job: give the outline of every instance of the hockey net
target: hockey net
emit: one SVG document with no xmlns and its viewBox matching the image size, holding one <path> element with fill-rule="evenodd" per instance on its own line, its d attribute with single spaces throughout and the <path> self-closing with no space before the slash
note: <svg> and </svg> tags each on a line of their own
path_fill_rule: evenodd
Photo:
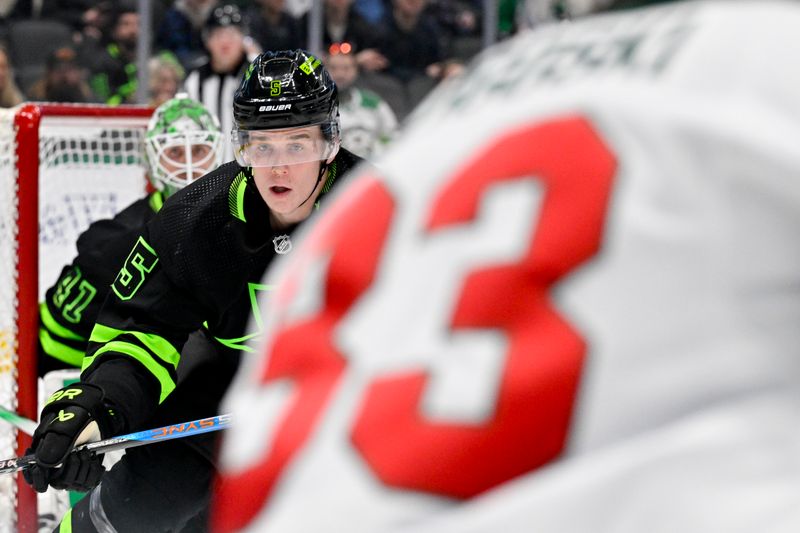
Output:
<svg viewBox="0 0 800 533">
<path fill-rule="evenodd" d="M 76 237 L 93 221 L 110 217 L 144 194 L 146 183 L 142 161 L 143 136 L 151 110 L 144 107 L 110 107 L 94 105 L 24 104 L 13 109 L 0 109 L 0 405 L 29 418 L 37 418 L 36 346 L 38 333 L 38 304 L 47 288 L 56 281 L 62 267 L 74 258 Z M 37 531 L 36 496 L 19 475 L 0 475 L 0 533 Z M 0 460 L 22 455 L 31 440 L 17 431 L 6 422 L 0 420 Z"/>
</svg>

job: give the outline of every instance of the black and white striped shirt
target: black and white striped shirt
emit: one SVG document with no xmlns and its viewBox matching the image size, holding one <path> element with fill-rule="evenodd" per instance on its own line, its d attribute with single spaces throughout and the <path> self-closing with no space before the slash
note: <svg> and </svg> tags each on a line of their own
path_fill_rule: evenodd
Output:
<svg viewBox="0 0 800 533">
<path fill-rule="evenodd" d="M 234 94 L 241 80 L 242 75 L 248 64 L 247 58 L 243 57 L 242 62 L 229 72 L 219 73 L 212 70 L 210 62 L 206 62 L 189 72 L 184 83 L 184 88 L 190 97 L 199 101 L 205 105 L 207 109 L 218 117 L 226 140 L 225 155 L 225 161 L 233 160 L 233 152 L 230 140 L 230 135 L 234 125 L 233 118 L 233 100 Z"/>
</svg>

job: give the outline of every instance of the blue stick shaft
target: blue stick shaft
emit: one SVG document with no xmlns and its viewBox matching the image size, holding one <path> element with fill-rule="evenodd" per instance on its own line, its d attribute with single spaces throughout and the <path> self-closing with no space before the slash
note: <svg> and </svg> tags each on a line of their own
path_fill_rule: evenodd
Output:
<svg viewBox="0 0 800 533">
<path fill-rule="evenodd" d="M 78 446 L 75 450 L 87 449 L 96 453 L 104 453 L 179 438 L 187 437 L 220 430 L 230 426 L 231 414 L 224 414 L 213 417 L 196 420 L 133 433 L 89 443 Z M 0 474 L 17 472 L 35 463 L 35 458 L 32 454 L 24 456 L 0 461 Z"/>
</svg>

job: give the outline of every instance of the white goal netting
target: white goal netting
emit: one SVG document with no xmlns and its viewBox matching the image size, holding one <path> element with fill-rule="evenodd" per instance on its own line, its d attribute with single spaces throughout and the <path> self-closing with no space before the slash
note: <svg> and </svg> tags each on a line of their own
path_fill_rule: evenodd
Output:
<svg viewBox="0 0 800 533">
<path fill-rule="evenodd" d="M 39 302 L 48 287 L 55 282 L 63 266 L 72 260 L 76 252 L 75 243 L 80 233 L 94 221 L 110 217 L 144 194 L 146 181 L 142 164 L 142 143 L 149 110 L 138 108 L 109 108 L 102 106 L 35 105 L 25 104 L 17 108 L 0 110 L 0 405 L 14 411 L 18 410 L 18 399 L 26 386 L 19 377 L 22 369 L 35 363 L 35 332 L 28 319 L 19 326 L 20 316 L 29 318 L 39 305 L 34 296 L 20 297 L 20 287 L 27 287 L 29 295 L 38 295 Z M 4 475 L 0 477 L 0 533 L 22 530 L 16 524 L 35 523 L 36 511 L 23 505 L 18 510 L 18 490 L 16 476 Z M 16 433 L 7 422 L 0 420 L 0 459 L 10 458 L 25 452 L 17 448 Z M 32 204 L 37 197 L 20 197 L 20 180 L 38 180 L 38 207 Z M 38 263 L 28 269 L 22 261 L 29 247 L 38 247 Z M 26 207 L 38 210 L 38 221 L 25 231 L 26 217 L 20 215 Z"/>
<path fill-rule="evenodd" d="M 16 232 L 17 208 L 16 203 L 15 161 L 12 138 L 13 115 L 4 112 L 0 117 L 0 405 L 16 408 L 16 352 L 15 348 L 16 328 Z M 4 517 L 16 517 L 14 505 L 16 494 L 15 476 L 5 475 L 0 477 L 0 531 L 10 531 L 8 522 Z M 4 427 L 0 434 L 0 458 L 12 457 L 16 451 L 16 432 Z"/>
</svg>

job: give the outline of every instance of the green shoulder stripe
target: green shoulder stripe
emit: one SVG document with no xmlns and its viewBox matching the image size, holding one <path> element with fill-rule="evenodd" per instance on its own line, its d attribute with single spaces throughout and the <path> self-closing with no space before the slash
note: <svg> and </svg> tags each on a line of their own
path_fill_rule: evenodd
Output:
<svg viewBox="0 0 800 533">
<path fill-rule="evenodd" d="M 244 172 L 240 172 L 233 181 L 229 190 L 229 197 L 228 202 L 231 215 L 245 223 L 246 221 L 244 211 L 244 196 L 247 184 L 247 177 Z"/>
</svg>

